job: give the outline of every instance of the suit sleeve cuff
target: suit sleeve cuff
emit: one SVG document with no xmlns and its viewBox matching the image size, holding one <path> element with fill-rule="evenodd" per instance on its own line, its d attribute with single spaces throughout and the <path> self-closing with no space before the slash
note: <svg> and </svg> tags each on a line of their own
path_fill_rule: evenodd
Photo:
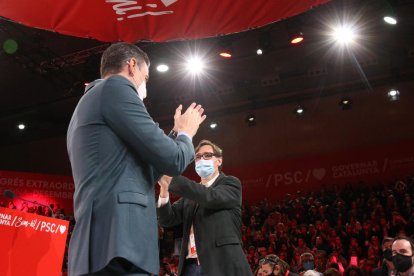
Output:
<svg viewBox="0 0 414 276">
<path fill-rule="evenodd" d="M 159 197 L 158 200 L 157 204 L 157 208 L 159 208 L 165 205 L 169 202 L 169 196 L 165 198 Z"/>
<path fill-rule="evenodd" d="M 177 137 L 181 135 L 183 135 L 189 138 L 190 140 L 191 141 L 192 141 L 192 137 L 185 132 L 184 131 L 180 131 L 177 133 Z"/>
</svg>

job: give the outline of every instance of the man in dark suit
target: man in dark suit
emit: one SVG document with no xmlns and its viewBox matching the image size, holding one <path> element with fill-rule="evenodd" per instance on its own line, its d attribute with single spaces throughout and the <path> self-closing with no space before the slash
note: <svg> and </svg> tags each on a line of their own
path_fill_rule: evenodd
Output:
<svg viewBox="0 0 414 276">
<path fill-rule="evenodd" d="M 385 237 L 383 238 L 382 247 L 383 257 L 383 261 L 380 267 L 373 270 L 372 275 L 375 276 L 381 276 L 396 275 L 396 271 L 394 266 L 392 262 L 392 248 L 393 238 L 389 237 Z"/>
<path fill-rule="evenodd" d="M 167 227 L 182 224 L 184 230 L 180 256 L 179 271 L 180 276 L 198 275 L 211 276 L 252 275 L 250 268 L 242 248 L 241 235 L 240 231 L 241 220 L 242 187 L 239 180 L 232 176 L 227 176 L 220 171 L 222 164 L 222 151 L 218 146 L 204 139 L 196 148 L 195 169 L 201 180 L 199 184 L 182 176 L 171 178 L 164 175 L 160 180 L 160 195 L 158 203 L 158 213 L 160 226 Z M 182 197 L 172 205 L 169 200 L 169 191 Z"/>
<path fill-rule="evenodd" d="M 161 174 L 180 175 L 195 156 L 191 138 L 196 134 L 199 124 L 205 119 L 201 106 L 193 104 L 181 115 L 181 104 L 177 109 L 174 117 L 176 136 L 167 137 L 149 115 L 143 103 L 145 97 L 149 71 L 149 60 L 147 55 L 135 45 L 124 43 L 112 44 L 103 54 L 101 61 L 101 80 L 95 81 L 80 100 L 75 110 L 70 123 L 67 136 L 67 146 L 75 183 L 74 208 L 76 223 L 69 246 L 69 275 L 139 275 L 158 274 L 159 270 L 156 208 L 154 196 L 154 184 Z"/>
</svg>

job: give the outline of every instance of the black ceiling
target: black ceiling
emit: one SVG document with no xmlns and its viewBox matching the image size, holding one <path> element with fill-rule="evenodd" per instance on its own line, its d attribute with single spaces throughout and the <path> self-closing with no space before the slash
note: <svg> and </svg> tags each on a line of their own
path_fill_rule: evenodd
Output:
<svg viewBox="0 0 414 276">
<path fill-rule="evenodd" d="M 138 44 L 149 54 L 152 63 L 148 88 L 148 97 L 145 101 L 151 115 L 162 124 L 171 123 L 173 111 L 179 103 L 187 104 L 194 100 L 203 104 L 210 116 L 255 109 L 265 106 L 304 101 L 308 98 L 319 97 L 336 93 L 343 94 L 347 91 L 362 87 L 368 90 L 375 86 L 414 79 L 414 6 L 413 1 L 350 0 L 333 2 L 303 14 L 259 29 L 222 37 L 199 40 L 162 43 L 146 43 Z M 57 135 L 64 135 L 72 112 L 83 91 L 84 83 L 99 78 L 99 56 L 109 44 L 93 40 L 71 37 L 26 27 L 0 18 L 0 39 L 1 43 L 11 38 L 18 42 L 18 51 L 14 54 L 0 53 L 1 74 L 0 83 L 0 145 L 20 143 Z M 354 20 L 360 28 L 359 45 L 350 51 L 338 47 L 328 42 L 327 30 L 332 22 Z M 188 75 L 183 69 L 183 60 L 190 53 L 200 52 L 207 60 L 206 74 L 198 79 Z M 305 42 L 298 46 L 289 45 L 289 31 L 298 27 L 305 34 Z M 229 45 L 234 53 L 233 58 L 226 61 L 217 55 L 218 48 L 224 44 Z M 393 10 L 400 21 L 394 26 L 386 25 L 382 19 L 384 13 Z M 171 69 L 163 75 L 154 69 L 159 62 L 167 62 Z M 266 47 L 262 56 L 256 56 L 256 50 L 261 42 Z M 15 127 L 21 121 L 27 125 L 26 131 L 20 131 Z"/>
</svg>

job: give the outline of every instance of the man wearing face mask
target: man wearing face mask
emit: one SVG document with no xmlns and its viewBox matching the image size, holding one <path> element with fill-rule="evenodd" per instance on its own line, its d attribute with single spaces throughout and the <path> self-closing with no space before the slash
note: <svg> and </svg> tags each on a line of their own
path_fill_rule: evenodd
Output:
<svg viewBox="0 0 414 276">
<path fill-rule="evenodd" d="M 414 242 L 412 238 L 408 237 L 401 236 L 395 238 L 392 244 L 392 262 L 394 266 L 397 271 L 397 275 L 404 276 L 410 276 L 414 275 Z"/>
<path fill-rule="evenodd" d="M 226 176 L 221 170 L 223 159 L 222 150 L 215 144 L 207 140 L 202 140 L 196 148 L 195 169 L 200 178 L 200 182 L 194 182 L 183 176 L 173 177 L 164 176 L 159 180 L 160 190 L 158 205 L 159 224 L 163 227 L 171 227 L 183 223 L 183 235 L 179 265 L 179 276 L 193 276 L 198 275 L 209 276 L 232 275 L 243 276 L 252 275 L 248 262 L 243 251 L 240 231 L 241 221 L 242 186 L 239 180 L 232 176 Z M 182 197 L 172 205 L 169 200 L 169 191 Z"/>
<path fill-rule="evenodd" d="M 302 254 L 301 253 L 300 260 L 301 267 L 299 271 L 300 272 L 299 275 L 304 275 L 305 272 L 310 270 L 314 270 L 315 267 L 314 262 L 314 258 L 313 254 L 309 252 L 306 252 Z"/>
<path fill-rule="evenodd" d="M 180 104 L 174 116 L 174 128 L 176 135 L 168 137 L 151 118 L 146 109 L 143 100 L 146 96 L 146 83 L 149 77 L 149 60 L 147 55 L 135 45 L 124 43 L 115 43 L 104 51 L 101 61 L 101 79 L 90 84 L 76 107 L 69 126 L 67 137 L 67 146 L 75 184 L 74 201 L 74 212 L 76 223 L 69 245 L 69 275 L 143 275 L 158 274 L 159 268 L 158 237 L 154 185 L 162 174 L 180 175 L 191 162 L 195 154 L 192 140 L 204 118 L 201 106 L 193 104 L 182 114 Z"/>
<path fill-rule="evenodd" d="M 393 238 L 389 237 L 384 237 L 382 243 L 383 261 L 380 267 L 373 270 L 372 275 L 375 276 L 391 276 L 396 275 L 396 271 L 394 266 L 392 262 L 392 246 Z"/>
</svg>

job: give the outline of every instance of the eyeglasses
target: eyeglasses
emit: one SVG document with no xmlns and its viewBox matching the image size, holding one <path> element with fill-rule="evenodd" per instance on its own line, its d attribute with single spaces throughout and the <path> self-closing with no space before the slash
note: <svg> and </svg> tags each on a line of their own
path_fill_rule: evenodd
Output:
<svg viewBox="0 0 414 276">
<path fill-rule="evenodd" d="M 214 153 L 208 152 L 207 152 L 200 154 L 196 154 L 195 159 L 197 161 L 201 159 L 202 157 L 205 160 L 209 160 L 214 156 L 218 156 Z"/>
</svg>

